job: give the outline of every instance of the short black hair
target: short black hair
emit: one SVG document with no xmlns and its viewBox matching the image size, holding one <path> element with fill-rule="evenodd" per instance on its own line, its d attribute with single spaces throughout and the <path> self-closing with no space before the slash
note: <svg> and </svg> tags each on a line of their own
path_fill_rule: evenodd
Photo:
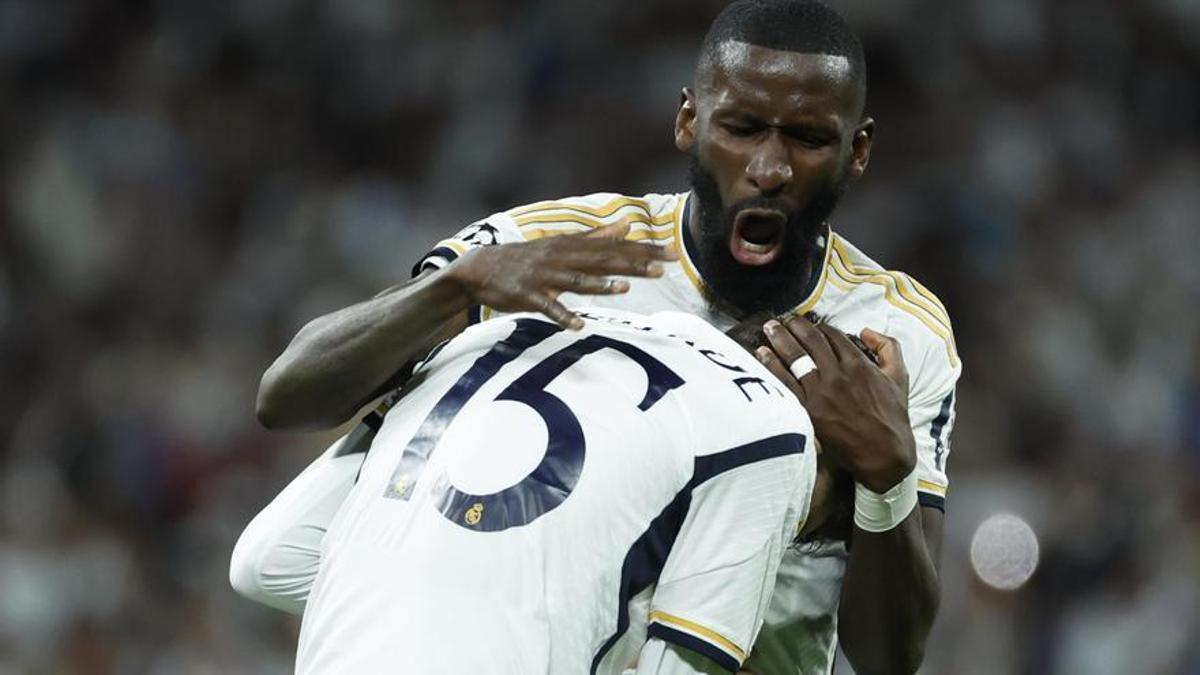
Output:
<svg viewBox="0 0 1200 675">
<path fill-rule="evenodd" d="M 744 349 L 752 354 L 761 346 L 771 347 L 762 326 L 769 320 L 774 319 L 783 323 L 786 319 L 764 310 L 752 314 L 742 319 L 735 325 L 726 331 L 726 335 L 735 341 Z"/>
<path fill-rule="evenodd" d="M 721 44 L 730 41 L 739 42 L 775 50 L 845 57 L 851 66 L 851 79 L 864 93 L 866 86 L 866 67 L 862 44 L 848 23 L 832 8 L 817 0 L 737 0 L 730 4 L 714 19 L 703 41 L 697 65 L 697 73 L 713 64 Z"/>
</svg>

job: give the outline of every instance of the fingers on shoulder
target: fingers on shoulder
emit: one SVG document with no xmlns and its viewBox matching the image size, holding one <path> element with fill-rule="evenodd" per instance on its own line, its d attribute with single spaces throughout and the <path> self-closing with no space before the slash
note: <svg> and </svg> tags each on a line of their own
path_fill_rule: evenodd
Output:
<svg viewBox="0 0 1200 675">
<path fill-rule="evenodd" d="M 860 334 L 862 341 L 876 356 L 881 367 L 897 364 L 903 368 L 903 348 L 900 340 L 893 336 L 881 333 L 866 327 Z"/>
</svg>

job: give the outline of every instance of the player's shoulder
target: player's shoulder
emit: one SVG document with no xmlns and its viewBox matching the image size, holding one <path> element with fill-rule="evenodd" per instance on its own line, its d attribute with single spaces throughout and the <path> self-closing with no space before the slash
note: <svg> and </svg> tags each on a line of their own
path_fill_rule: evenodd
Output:
<svg viewBox="0 0 1200 675">
<path fill-rule="evenodd" d="M 629 239 L 663 242 L 671 238 L 683 202 L 682 195 L 652 193 L 636 196 L 607 192 L 589 194 L 536 202 L 512 208 L 497 215 L 517 228 L 526 240 L 596 229 L 617 223 L 623 219 L 629 223 L 631 230 Z"/>
<path fill-rule="evenodd" d="M 827 272 L 829 280 L 851 296 L 859 295 L 877 302 L 887 318 L 884 332 L 899 340 L 912 375 L 916 359 L 922 367 L 914 370 L 922 372 L 929 370 L 956 377 L 961 368 L 951 318 L 944 304 L 931 290 L 910 274 L 897 270 L 886 269 L 845 238 L 835 233 L 830 236 L 830 252 Z"/>
</svg>

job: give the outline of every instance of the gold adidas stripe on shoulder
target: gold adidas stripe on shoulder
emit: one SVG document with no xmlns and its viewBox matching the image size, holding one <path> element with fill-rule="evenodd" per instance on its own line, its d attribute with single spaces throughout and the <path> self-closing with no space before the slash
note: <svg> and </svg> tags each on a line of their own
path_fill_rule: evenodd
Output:
<svg viewBox="0 0 1200 675">
<path fill-rule="evenodd" d="M 941 322 L 948 330 L 952 330 L 948 313 L 940 302 L 935 302 L 936 298 L 931 293 L 927 296 L 917 290 L 914 278 L 905 273 L 897 271 L 884 272 L 894 277 L 901 292 L 907 299 L 922 307 Z"/>
<path fill-rule="evenodd" d="M 883 288 L 885 299 L 894 306 L 917 318 L 946 344 L 949 360 L 953 366 L 957 366 L 959 362 L 956 345 L 947 315 L 933 310 L 928 301 L 918 300 L 916 294 L 908 290 L 898 273 L 852 266 L 848 253 L 837 239 L 833 238 L 834 255 L 831 259 L 830 270 L 850 286 L 866 283 L 878 285 Z"/>
<path fill-rule="evenodd" d="M 514 220 L 519 227 L 523 229 L 531 225 L 546 223 L 574 222 L 586 225 L 592 229 L 596 229 L 617 223 L 619 220 L 606 221 L 596 218 L 574 213 L 552 213 L 550 214 L 534 214 L 515 217 Z M 651 229 L 670 228 L 673 222 L 668 218 L 664 223 L 660 223 L 639 214 L 623 217 L 631 226 L 643 225 Z"/>
<path fill-rule="evenodd" d="M 649 231 L 640 229 L 631 231 L 625 236 L 624 241 L 668 241 L 674 238 L 674 233 L 670 231 Z M 578 234 L 580 230 L 566 229 L 556 229 L 534 228 L 530 227 L 520 231 L 526 241 L 534 241 L 542 238 L 574 234 Z"/>
<path fill-rule="evenodd" d="M 898 292 L 909 302 L 923 309 L 949 331 L 951 326 L 948 314 L 940 302 L 935 303 L 931 301 L 923 294 L 915 293 L 915 284 L 911 290 L 908 286 L 916 281 L 910 276 L 897 271 L 867 268 L 855 265 L 851 261 L 851 257 L 841 241 L 835 239 L 834 247 L 839 257 L 843 269 L 854 275 L 866 277 L 885 276 L 890 277 Z"/>
<path fill-rule="evenodd" d="M 639 222 L 648 222 L 653 225 L 671 224 L 674 214 L 670 212 L 654 216 L 648 201 L 644 199 L 622 196 L 613 199 L 601 206 L 595 207 L 580 203 L 564 201 L 544 201 L 512 209 L 507 213 L 520 223 L 523 217 L 538 213 L 545 213 L 555 211 L 571 211 L 603 219 L 611 217 L 623 208 L 630 207 L 637 211 L 641 211 L 646 217 Z"/>
<path fill-rule="evenodd" d="M 842 279 L 836 272 L 827 276 L 828 281 L 844 291 L 849 291 L 853 289 L 856 284 L 853 282 Z"/>
<path fill-rule="evenodd" d="M 943 304 L 938 297 L 913 277 L 905 275 L 907 279 L 911 282 L 916 291 L 936 305 L 948 317 L 948 312 Z"/>
<path fill-rule="evenodd" d="M 845 284 L 837 284 L 845 290 L 864 283 L 869 283 L 883 287 L 885 300 L 897 308 L 909 314 L 921 322 L 945 343 L 947 350 L 947 354 L 952 366 L 957 366 L 959 362 L 956 345 L 952 332 L 948 330 L 937 321 L 931 318 L 924 309 L 907 301 L 898 294 L 895 279 L 886 275 L 857 275 L 841 268 L 836 262 L 832 267 L 834 274 L 842 279 Z"/>
</svg>

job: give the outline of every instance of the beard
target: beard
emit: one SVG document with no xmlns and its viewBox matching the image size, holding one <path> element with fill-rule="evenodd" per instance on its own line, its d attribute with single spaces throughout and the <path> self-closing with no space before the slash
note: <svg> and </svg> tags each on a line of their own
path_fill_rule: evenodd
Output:
<svg viewBox="0 0 1200 675">
<path fill-rule="evenodd" d="M 697 201 L 696 216 L 696 262 L 705 284 L 705 292 L 709 303 L 739 318 L 762 311 L 778 316 L 796 307 L 811 291 L 824 249 L 818 245 L 818 239 L 824 232 L 824 224 L 848 186 L 848 176 L 845 170 L 820 187 L 804 207 L 797 211 L 789 210 L 782 199 L 762 196 L 745 199 L 726 207 L 722 202 L 718 185 L 712 174 L 702 166 L 694 152 L 690 156 L 689 169 L 691 186 Z M 756 267 L 739 264 L 729 249 L 736 215 L 746 208 L 770 208 L 786 214 L 785 234 L 781 245 L 783 249 L 777 259 L 765 266 Z"/>
</svg>

